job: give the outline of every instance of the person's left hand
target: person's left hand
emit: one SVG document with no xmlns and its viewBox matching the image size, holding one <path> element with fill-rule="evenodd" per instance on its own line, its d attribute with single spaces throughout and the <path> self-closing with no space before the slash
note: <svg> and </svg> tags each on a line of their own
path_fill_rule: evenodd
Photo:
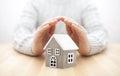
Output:
<svg viewBox="0 0 120 76">
<path fill-rule="evenodd" d="M 66 25 L 66 29 L 68 34 L 73 40 L 77 45 L 79 48 L 79 53 L 83 55 L 87 55 L 89 51 L 89 47 L 88 43 L 87 34 L 86 36 L 87 32 L 86 29 L 82 26 L 80 25 L 75 21 L 69 18 L 63 17 L 61 19 Z"/>
</svg>

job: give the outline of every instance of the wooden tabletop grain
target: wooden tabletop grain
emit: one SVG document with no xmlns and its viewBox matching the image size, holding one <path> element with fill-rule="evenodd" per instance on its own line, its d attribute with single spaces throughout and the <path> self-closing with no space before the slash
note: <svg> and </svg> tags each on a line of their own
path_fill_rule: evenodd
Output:
<svg viewBox="0 0 120 76">
<path fill-rule="evenodd" d="M 0 76 L 120 76 L 120 44 L 109 44 L 107 48 L 104 52 L 102 52 L 99 54 L 87 57 L 85 57 L 78 55 L 77 58 L 77 64 L 75 66 L 68 68 L 62 69 L 58 69 L 50 68 L 45 66 L 44 55 L 42 56 L 36 57 L 32 57 L 21 54 L 13 50 L 12 45 L 10 44 L 0 44 Z"/>
</svg>

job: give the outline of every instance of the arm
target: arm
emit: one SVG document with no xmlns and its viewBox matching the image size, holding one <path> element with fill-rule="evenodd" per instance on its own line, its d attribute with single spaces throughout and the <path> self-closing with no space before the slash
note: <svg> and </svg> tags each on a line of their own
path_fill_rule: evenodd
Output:
<svg viewBox="0 0 120 76">
<path fill-rule="evenodd" d="M 14 43 L 14 48 L 18 51 L 25 54 L 34 56 L 34 54 L 32 52 L 32 45 L 33 41 L 34 33 L 36 29 L 37 21 L 37 9 L 36 9 L 34 4 L 34 0 L 31 0 L 27 5 L 27 7 L 25 7 L 24 11 L 23 11 L 19 21 L 18 24 L 19 25 L 15 28 Z"/>
<path fill-rule="evenodd" d="M 100 52 L 105 49 L 108 39 L 107 31 L 106 31 L 102 25 L 101 21 L 100 20 L 99 15 L 95 6 L 93 6 L 89 0 L 88 0 L 82 4 L 85 4 L 83 5 L 82 20 L 82 25 L 84 26 L 88 33 L 87 34 L 88 41 L 90 49 L 90 53 L 89 51 L 88 55 L 92 55 Z"/>
</svg>

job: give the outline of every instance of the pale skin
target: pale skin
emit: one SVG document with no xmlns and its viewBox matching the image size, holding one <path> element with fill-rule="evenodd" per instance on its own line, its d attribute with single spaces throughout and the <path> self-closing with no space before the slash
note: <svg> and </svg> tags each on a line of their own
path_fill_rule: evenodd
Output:
<svg viewBox="0 0 120 76">
<path fill-rule="evenodd" d="M 54 34 L 55 30 L 55 29 L 57 22 L 62 21 L 66 24 L 66 29 L 67 33 L 73 40 L 79 48 L 78 52 L 82 55 L 86 55 L 88 54 L 90 49 L 89 48 L 88 41 L 86 33 L 86 31 L 83 26 L 79 25 L 78 23 L 71 19 L 64 17 L 58 17 L 51 19 L 52 20 L 46 22 L 42 24 L 43 25 L 39 27 L 36 32 L 35 35 L 33 42 L 33 45 L 32 50 L 33 54 L 37 55 L 41 55 L 44 51 L 43 48 L 52 35 Z"/>
</svg>

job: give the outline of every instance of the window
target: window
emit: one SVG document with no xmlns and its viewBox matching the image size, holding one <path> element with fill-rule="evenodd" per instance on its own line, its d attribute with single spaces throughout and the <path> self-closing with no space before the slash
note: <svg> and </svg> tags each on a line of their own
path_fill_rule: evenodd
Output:
<svg viewBox="0 0 120 76">
<path fill-rule="evenodd" d="M 55 56 L 51 56 L 50 59 L 50 67 L 51 67 L 55 68 L 57 65 L 57 60 Z"/>
<path fill-rule="evenodd" d="M 69 64 L 74 63 L 74 53 L 68 53 L 67 60 L 68 65 Z"/>
<path fill-rule="evenodd" d="M 52 53 L 52 49 L 51 48 L 47 48 L 47 54 L 51 55 Z"/>
<path fill-rule="evenodd" d="M 55 55 L 60 55 L 60 49 L 55 49 Z"/>
</svg>

